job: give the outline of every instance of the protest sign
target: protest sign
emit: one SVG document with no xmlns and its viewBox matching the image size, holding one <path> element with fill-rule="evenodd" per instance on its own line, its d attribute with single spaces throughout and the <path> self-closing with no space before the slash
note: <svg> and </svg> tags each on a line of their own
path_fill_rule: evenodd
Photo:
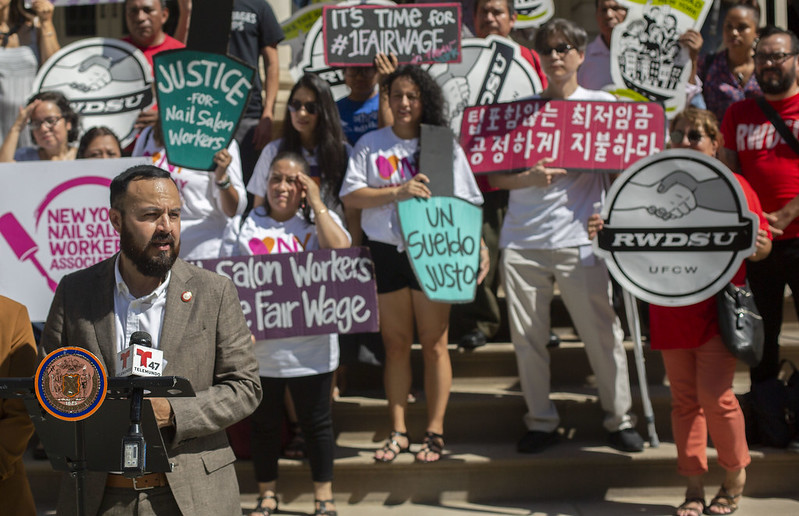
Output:
<svg viewBox="0 0 799 516">
<path fill-rule="evenodd" d="M 618 172 L 625 169 L 637 160 L 661 151 L 665 142 L 665 117 L 662 105 L 655 103 L 549 100 L 530 100 L 468 108 L 462 122 L 461 144 L 475 174 L 514 171 L 529 168 L 545 157 L 554 159 L 548 166 L 573 170 Z"/>
<path fill-rule="evenodd" d="M 659 101 L 665 104 L 667 117 L 671 118 L 684 108 L 686 100 L 686 87 L 691 75 L 691 62 L 688 50 L 678 43 L 679 37 L 689 29 L 700 30 L 713 2 L 712 0 L 659 0 L 655 2 L 648 0 L 618 0 L 628 11 L 624 21 L 614 27 L 611 38 L 611 75 L 615 84 L 611 92 L 623 99 L 638 101 Z"/>
<path fill-rule="evenodd" d="M 753 254 L 759 219 L 749 209 L 742 188 L 732 173 L 720 161 L 693 150 L 669 150 L 639 161 L 615 180 L 610 189 L 602 213 L 604 228 L 593 243 L 595 253 L 604 258 L 610 272 L 625 289 L 639 299 L 663 306 L 684 306 L 702 301 L 716 294 L 732 279 L 744 259 Z"/>
<path fill-rule="evenodd" d="M 371 66 L 377 53 L 395 54 L 400 64 L 460 62 L 460 45 L 461 13 L 460 4 L 439 4 L 407 5 L 390 7 L 365 5 L 341 7 L 323 7 L 323 29 L 325 45 L 325 61 L 329 66 Z"/>
<path fill-rule="evenodd" d="M 425 294 L 432 301 L 451 303 L 467 303 L 474 300 L 478 277 L 482 221 L 482 209 L 462 199 L 454 197 L 432 197 L 428 199 L 414 198 L 396 203 L 404 247 L 417 279 Z"/>
<path fill-rule="evenodd" d="M 197 170 L 210 170 L 214 168 L 213 157 L 215 153 L 229 145 L 249 97 L 255 69 L 231 56 L 181 49 L 162 52 L 154 56 L 155 75 L 160 119 L 167 156 L 171 164 Z"/>
<path fill-rule="evenodd" d="M 425 65 L 427 70 L 441 87 L 444 95 L 447 107 L 446 115 L 450 122 L 450 127 L 456 135 L 460 133 L 463 112 L 467 107 L 513 101 L 520 98 L 526 98 L 543 91 L 540 79 L 532 64 L 525 58 L 521 47 L 510 39 L 490 34 L 487 38 L 471 38 L 463 40 L 461 48 L 462 58 L 460 63 Z"/>
<path fill-rule="evenodd" d="M 190 27 L 186 42 L 186 48 L 194 51 L 221 54 L 227 54 L 230 37 L 231 20 L 233 15 L 233 0 L 215 0 L 211 1 L 199 1 L 193 4 Z M 227 30 L 221 29 L 225 27 L 229 28 Z"/>
<path fill-rule="evenodd" d="M 55 6 L 69 6 L 92 5 L 106 4 L 117 3 L 122 3 L 126 0 L 49 0 Z M 25 0 L 23 5 L 28 9 L 32 9 L 33 0 Z"/>
<path fill-rule="evenodd" d="M 374 267 L 368 248 L 329 249 L 296 253 L 281 253 L 192 261 L 196 265 L 231 279 L 236 286 L 243 311 L 251 331 L 256 339 L 271 339 L 310 335 L 374 332 L 379 331 L 376 286 L 374 276 Z"/>
<path fill-rule="evenodd" d="M 286 42 L 291 47 L 293 55 L 290 70 L 292 78 L 295 82 L 306 73 L 313 73 L 327 82 L 330 87 L 334 100 L 339 100 L 349 95 L 349 90 L 344 81 L 343 71 L 340 67 L 328 65 L 325 60 L 326 52 L 322 18 L 321 14 L 313 23 L 306 34 L 301 34 L 296 38 Z M 380 6 L 395 6 L 396 4 L 388 0 L 368 0 L 364 2 L 354 0 L 336 4 L 340 6 L 375 5 Z M 307 6 L 310 14 L 317 7 L 313 6 Z"/>
<path fill-rule="evenodd" d="M 132 143 L 137 133 L 133 126 L 140 112 L 151 107 L 153 103 L 152 78 L 149 64 L 143 54 L 133 46 L 120 40 L 105 38 L 90 38 L 75 42 L 62 48 L 41 67 L 34 81 L 33 92 L 57 90 L 68 99 L 73 110 L 80 116 L 82 128 L 106 125 L 120 138 L 123 148 Z"/>
<path fill-rule="evenodd" d="M 539 27 L 554 16 L 555 10 L 554 4 L 552 0 L 513 0 L 514 10 L 517 16 L 516 21 L 514 24 L 514 29 L 519 29 L 535 27 Z"/>
<path fill-rule="evenodd" d="M 6 192 L 0 210 L 0 288 L 0 292 L 27 306 L 32 321 L 45 321 L 57 282 L 66 274 L 90 266 L 111 256 L 119 250 L 119 238 L 108 219 L 109 201 L 109 185 L 114 177 L 131 166 L 143 164 L 147 161 L 141 158 L 121 158 L 112 160 L 44 161 L 0 164 L 0 192 Z M 25 188 L 19 188 L 21 178 L 25 178 Z"/>
<path fill-rule="evenodd" d="M 448 127 L 444 127 L 425 124 L 421 124 L 419 170 L 427 176 L 430 181 L 427 185 L 432 196 L 454 196 L 453 172 L 454 138 Z"/>
</svg>

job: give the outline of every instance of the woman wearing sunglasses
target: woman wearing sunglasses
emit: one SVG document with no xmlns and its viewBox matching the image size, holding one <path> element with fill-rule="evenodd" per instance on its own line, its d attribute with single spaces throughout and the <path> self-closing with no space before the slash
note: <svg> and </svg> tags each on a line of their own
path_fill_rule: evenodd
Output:
<svg viewBox="0 0 799 516">
<path fill-rule="evenodd" d="M 737 359 L 726 349 L 719 334 L 716 301 L 715 296 L 696 304 L 682 307 L 650 306 L 650 348 L 661 350 L 672 396 L 672 430 L 678 454 L 678 472 L 686 478 L 687 486 L 685 500 L 676 510 L 676 516 L 698 516 L 702 514 L 730 514 L 736 510 L 746 482 L 746 466 L 751 463 L 745 433 L 744 416 L 731 387 Z M 670 136 L 672 148 L 692 149 L 714 158 L 723 141 L 716 117 L 709 111 L 689 107 L 672 120 Z M 765 258 L 771 250 L 771 239 L 759 200 L 747 181 L 736 174 L 746 196 L 750 210 L 760 218 L 755 252 L 748 260 L 755 261 Z M 718 463 L 726 470 L 725 478 L 717 495 L 706 506 L 703 479 L 708 469 L 706 448 L 708 432 L 717 451 Z M 603 227 L 601 217 L 596 213 L 590 217 L 588 227 L 591 238 Z M 745 262 L 731 281 L 738 286 L 745 282 Z M 701 205 L 703 200 L 696 198 L 697 205 Z"/>
<path fill-rule="evenodd" d="M 328 84 L 314 74 L 305 74 L 293 87 L 290 93 L 286 112 L 282 138 L 272 142 L 263 149 L 254 169 L 246 190 L 254 196 L 253 208 L 263 205 L 266 190 L 270 164 L 278 152 L 289 151 L 301 154 L 310 164 L 310 175 L 320 187 L 322 198 L 327 206 L 343 215 L 343 210 L 338 194 L 351 149 L 343 132 L 337 108 Z"/>
<path fill-rule="evenodd" d="M 78 140 L 79 126 L 79 115 L 73 111 L 63 94 L 53 91 L 48 91 L 35 94 L 21 110 L 0 148 L 0 162 L 51 160 L 75 160 L 78 148 L 70 144 Z M 17 149 L 19 139 L 27 124 L 37 147 L 24 147 Z"/>
<path fill-rule="evenodd" d="M 427 72 L 416 66 L 406 65 L 398 68 L 385 79 L 383 85 L 388 91 L 389 104 L 394 120 L 393 125 L 367 133 L 356 144 L 341 191 L 342 200 L 348 208 L 361 210 L 361 226 L 367 237 L 376 271 L 380 328 L 386 354 L 384 378 L 392 429 L 389 439 L 373 456 L 376 461 L 390 463 L 401 453 L 410 451 L 411 440 L 407 432 L 405 415 L 412 377 L 410 359 L 415 323 L 424 362 L 424 383 L 427 402 L 427 423 L 424 441 L 415 458 L 420 462 L 435 462 L 441 458 L 444 446 L 444 419 L 453 374 L 447 348 L 450 305 L 429 300 L 422 291 L 403 249 L 397 216 L 396 200 L 430 197 L 429 178 L 419 166 L 421 123 L 447 127 L 443 96 L 440 88 Z M 462 148 L 454 143 L 453 170 L 454 195 L 481 205 L 483 200 Z M 485 247 L 481 252 L 479 282 L 484 277 L 488 267 L 488 255 Z"/>
</svg>

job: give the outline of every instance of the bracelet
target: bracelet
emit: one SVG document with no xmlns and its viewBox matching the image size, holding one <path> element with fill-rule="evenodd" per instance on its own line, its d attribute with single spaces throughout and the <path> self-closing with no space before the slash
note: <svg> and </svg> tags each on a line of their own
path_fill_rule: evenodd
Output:
<svg viewBox="0 0 799 516">
<path fill-rule="evenodd" d="M 41 34 L 45 37 L 49 37 L 54 35 L 56 33 L 53 31 L 51 31 L 49 32 Z"/>
<path fill-rule="evenodd" d="M 222 190 L 225 190 L 230 188 L 231 184 L 230 178 L 228 177 L 223 181 L 215 182 L 216 186 Z"/>
<path fill-rule="evenodd" d="M 480 248 L 482 250 L 487 250 L 485 251 L 489 250 L 488 246 L 484 245 L 481 245 Z"/>
<path fill-rule="evenodd" d="M 319 216 L 323 215 L 323 214 L 328 212 L 328 210 L 327 208 L 323 208 L 317 212 L 317 216 Z"/>
</svg>

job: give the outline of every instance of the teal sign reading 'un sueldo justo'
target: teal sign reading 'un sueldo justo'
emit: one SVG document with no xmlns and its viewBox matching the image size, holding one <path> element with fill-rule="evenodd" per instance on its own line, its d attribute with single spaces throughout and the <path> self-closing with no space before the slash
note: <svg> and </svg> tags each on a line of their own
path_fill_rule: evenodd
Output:
<svg viewBox="0 0 799 516">
<path fill-rule="evenodd" d="M 397 206 L 404 246 L 416 276 L 426 296 L 433 301 L 452 303 L 468 303 L 474 299 L 479 271 L 479 260 L 482 218 L 482 208 L 457 197 L 435 196 L 428 199 L 414 198 L 399 202 Z"/>
</svg>

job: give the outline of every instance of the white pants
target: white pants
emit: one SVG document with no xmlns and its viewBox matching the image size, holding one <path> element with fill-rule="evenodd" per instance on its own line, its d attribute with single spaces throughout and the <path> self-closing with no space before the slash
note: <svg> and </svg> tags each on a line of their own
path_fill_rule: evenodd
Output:
<svg viewBox="0 0 799 516">
<path fill-rule="evenodd" d="M 602 408 L 605 412 L 604 427 L 610 432 L 632 427 L 630 417 L 631 399 L 626 354 L 623 345 L 623 330 L 612 306 L 609 275 L 603 262 L 590 254 L 584 258 L 580 257 L 579 247 L 551 250 L 525 250 L 503 249 L 501 269 L 508 306 L 512 342 L 516 353 L 521 386 L 528 411 L 525 417 L 525 424 L 529 430 L 552 432 L 559 426 L 559 418 L 556 407 L 550 400 L 550 357 L 547 348 L 550 326 L 550 303 L 554 294 L 554 283 L 558 284 L 562 298 L 584 343 L 589 362 L 595 374 Z"/>
</svg>

